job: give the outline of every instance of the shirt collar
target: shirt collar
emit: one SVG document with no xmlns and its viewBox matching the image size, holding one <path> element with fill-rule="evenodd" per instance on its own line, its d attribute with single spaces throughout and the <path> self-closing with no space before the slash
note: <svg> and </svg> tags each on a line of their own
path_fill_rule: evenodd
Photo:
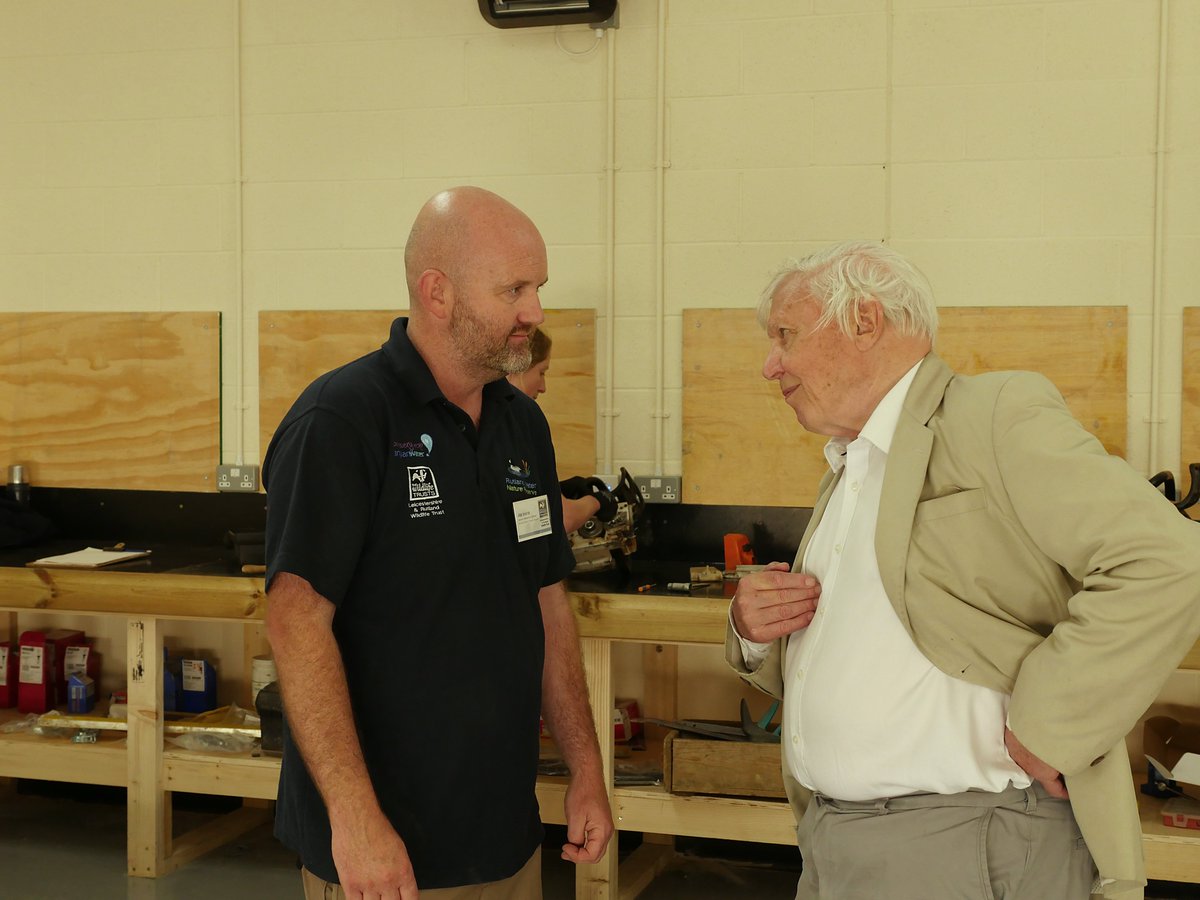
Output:
<svg viewBox="0 0 1200 900">
<path fill-rule="evenodd" d="M 824 447 L 824 454 L 831 468 L 836 472 L 844 467 L 846 448 L 856 440 L 866 440 L 886 455 L 889 451 L 907 395 L 920 365 L 918 360 L 888 392 L 873 411 L 856 439 L 837 437 L 831 438 Z"/>
</svg>

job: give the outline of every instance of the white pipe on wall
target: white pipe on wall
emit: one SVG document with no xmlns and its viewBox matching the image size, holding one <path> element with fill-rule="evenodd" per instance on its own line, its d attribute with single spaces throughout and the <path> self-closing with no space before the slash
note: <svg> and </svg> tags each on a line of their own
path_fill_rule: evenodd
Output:
<svg viewBox="0 0 1200 900">
<path fill-rule="evenodd" d="M 663 475 L 665 425 L 668 413 L 665 408 L 665 217 L 666 121 L 665 70 L 666 41 L 667 0 L 658 0 L 657 39 L 655 189 L 655 342 L 656 352 L 654 406 L 654 474 Z"/>
<path fill-rule="evenodd" d="M 1150 387 L 1148 425 L 1147 476 L 1165 468 L 1174 469 L 1177 459 L 1167 460 L 1160 459 L 1161 430 L 1164 423 L 1161 409 L 1162 333 L 1164 327 L 1163 298 L 1165 187 L 1167 94 L 1170 5 L 1168 0 L 1159 0 L 1159 34 L 1154 187 L 1153 262 L 1152 277 Z"/>
<path fill-rule="evenodd" d="M 242 112 L 242 47 L 241 36 L 242 0 L 233 0 L 233 108 L 234 174 L 233 246 L 235 275 L 234 282 L 234 314 L 236 318 L 237 351 L 232 379 L 236 385 L 235 416 L 236 466 L 245 464 L 246 438 L 245 418 L 248 405 L 246 401 L 245 324 L 244 255 L 243 225 L 244 213 L 243 190 L 243 154 L 241 128 Z"/>
<path fill-rule="evenodd" d="M 605 386 L 602 416 L 603 424 L 603 452 L 599 473 L 610 474 L 616 472 L 613 454 L 614 432 L 614 419 L 617 414 L 614 406 L 615 338 L 615 283 L 616 263 L 615 256 L 616 212 L 615 208 L 616 130 L 616 65 L 615 46 L 616 30 L 606 29 L 607 43 L 606 136 L 605 167 L 606 220 L 605 225 L 606 275 L 604 307 L 605 325 Z"/>
<path fill-rule="evenodd" d="M 884 184 L 883 236 L 881 240 L 883 244 L 889 244 L 892 237 L 892 204 L 893 200 L 892 183 L 893 111 L 893 65 L 894 17 L 893 0 L 887 0 L 885 7 L 885 51 L 886 55 L 885 68 L 885 122 L 883 172 Z"/>
</svg>

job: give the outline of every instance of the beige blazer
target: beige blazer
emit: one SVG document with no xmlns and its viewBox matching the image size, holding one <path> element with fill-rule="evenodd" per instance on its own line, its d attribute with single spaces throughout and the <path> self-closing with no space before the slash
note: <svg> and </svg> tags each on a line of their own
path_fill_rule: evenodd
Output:
<svg viewBox="0 0 1200 900">
<path fill-rule="evenodd" d="M 1200 633 L 1200 523 L 1188 522 L 1148 481 L 1112 455 L 1072 417 L 1056 388 L 1044 377 L 1024 371 L 957 376 L 933 353 L 924 359 L 906 399 L 887 462 L 875 541 L 882 581 L 896 614 L 922 653 L 946 674 L 1012 695 L 1008 719 L 1014 732 L 1030 750 L 1065 774 L 1077 820 L 1098 867 L 1107 897 L 1141 897 L 1145 877 L 1135 791 L 1124 740 Z M 781 697 L 786 639 L 776 643 L 766 661 L 754 673 L 747 670 L 734 635 L 725 642 L 728 661 L 744 678 L 774 696 Z M 836 481 L 832 471 L 821 482 L 818 500 L 796 558 L 797 570 Z M 802 814 L 808 793 L 794 781 L 787 786 L 797 818 Z"/>
</svg>

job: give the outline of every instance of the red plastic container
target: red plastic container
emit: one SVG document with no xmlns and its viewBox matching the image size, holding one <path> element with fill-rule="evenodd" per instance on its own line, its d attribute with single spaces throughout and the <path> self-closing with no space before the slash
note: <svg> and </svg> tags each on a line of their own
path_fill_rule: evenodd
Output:
<svg viewBox="0 0 1200 900">
<path fill-rule="evenodd" d="M 19 655 L 18 710 L 23 713 L 45 713 L 54 707 L 54 692 L 55 644 L 51 641 L 47 641 L 46 634 L 40 631 L 26 631 L 19 637 Z"/>
<path fill-rule="evenodd" d="M 65 669 L 66 648 L 71 645 L 85 643 L 85 634 L 81 629 L 55 628 L 44 632 L 48 644 L 52 644 L 54 649 L 53 660 L 52 679 L 55 693 L 51 701 L 51 705 L 65 706 L 68 698 L 67 687 L 67 677 Z"/>
<path fill-rule="evenodd" d="M 19 648 L 11 641 L 0 642 L 0 708 L 8 708 L 17 705 L 17 700 L 19 661 Z"/>
</svg>

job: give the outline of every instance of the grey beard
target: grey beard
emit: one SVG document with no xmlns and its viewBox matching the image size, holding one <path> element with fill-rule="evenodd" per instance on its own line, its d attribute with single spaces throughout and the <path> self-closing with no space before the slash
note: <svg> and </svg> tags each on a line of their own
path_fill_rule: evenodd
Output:
<svg viewBox="0 0 1200 900">
<path fill-rule="evenodd" d="M 516 348 L 511 348 L 506 345 L 486 347 L 487 336 L 474 318 L 467 314 L 455 316 L 452 323 L 451 340 L 462 360 L 486 373 L 495 373 L 501 376 L 523 373 L 532 364 L 532 351 L 527 342 Z"/>
</svg>

